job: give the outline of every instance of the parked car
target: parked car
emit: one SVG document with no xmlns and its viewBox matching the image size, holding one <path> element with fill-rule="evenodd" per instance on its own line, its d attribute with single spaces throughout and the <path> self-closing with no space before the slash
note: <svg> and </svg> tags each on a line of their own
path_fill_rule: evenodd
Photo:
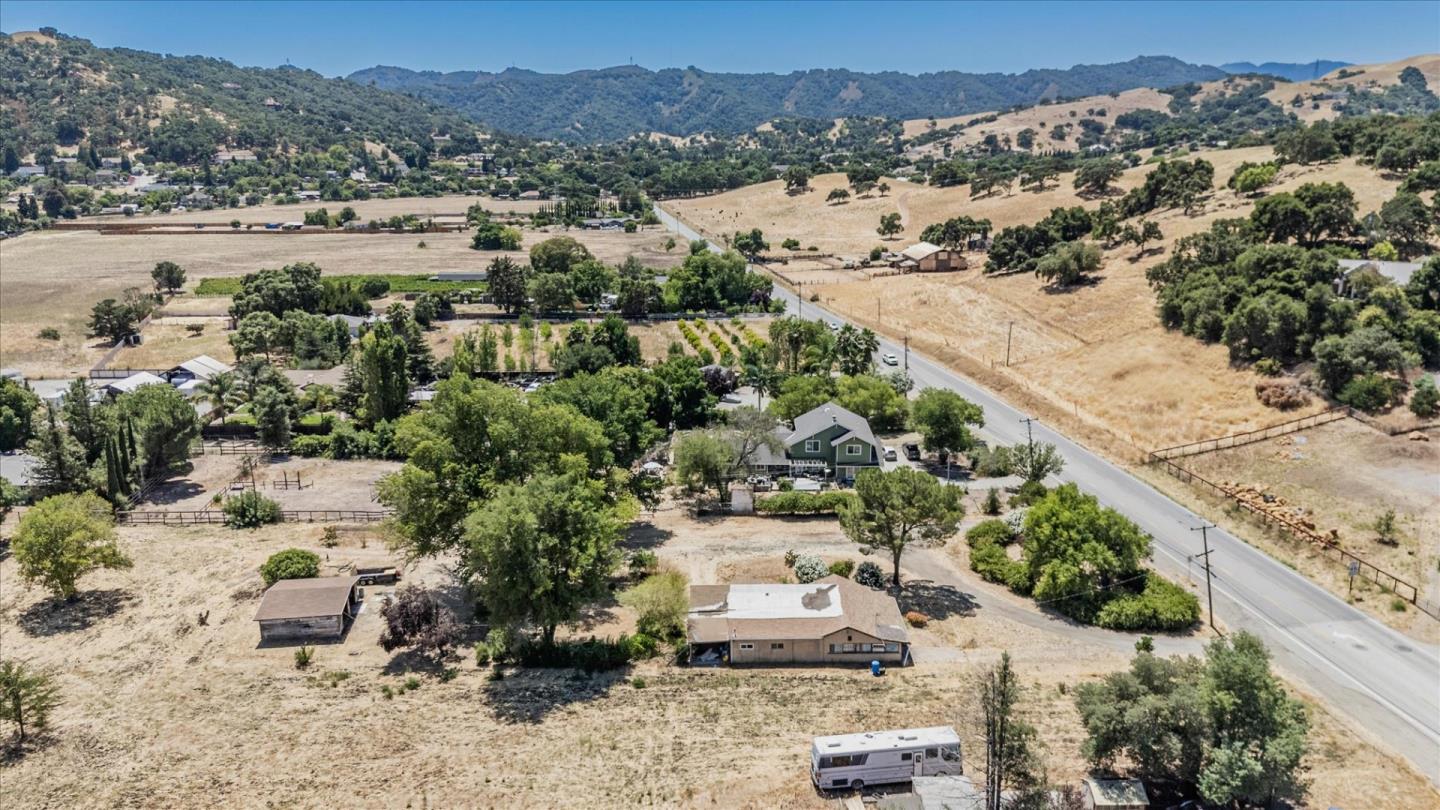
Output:
<svg viewBox="0 0 1440 810">
<path fill-rule="evenodd" d="M 889 461 L 897 461 L 897 453 L 894 447 L 884 447 L 884 460 Z"/>
<path fill-rule="evenodd" d="M 914 443 L 907 443 L 902 446 L 907 460 L 914 461 L 919 461 L 921 458 L 921 454 L 919 445 Z"/>
<path fill-rule="evenodd" d="M 756 491 L 769 491 L 772 487 L 772 483 L 769 477 L 756 475 L 747 478 L 747 483 Z"/>
<path fill-rule="evenodd" d="M 899 361 L 897 357 L 894 353 L 885 353 L 882 357 L 882 361 L 885 365 L 894 366 L 898 365 Z"/>
</svg>

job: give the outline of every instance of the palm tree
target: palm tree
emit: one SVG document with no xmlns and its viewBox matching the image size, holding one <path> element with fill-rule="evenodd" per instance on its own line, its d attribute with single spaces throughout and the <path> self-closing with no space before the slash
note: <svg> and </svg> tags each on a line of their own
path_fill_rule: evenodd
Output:
<svg viewBox="0 0 1440 810">
<path fill-rule="evenodd" d="M 220 417 L 223 425 L 228 414 L 230 407 L 235 404 L 238 393 L 236 380 L 232 372 L 223 372 L 203 381 L 196 387 L 202 399 L 213 405 L 213 409 Z"/>
</svg>

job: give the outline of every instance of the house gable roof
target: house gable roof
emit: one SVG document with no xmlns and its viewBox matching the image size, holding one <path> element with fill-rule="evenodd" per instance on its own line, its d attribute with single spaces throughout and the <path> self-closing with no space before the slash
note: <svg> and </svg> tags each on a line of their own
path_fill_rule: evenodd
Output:
<svg viewBox="0 0 1440 810">
<path fill-rule="evenodd" d="M 922 241 L 903 250 L 901 254 L 907 258 L 918 261 L 944 249 L 932 243 Z"/>
<path fill-rule="evenodd" d="M 845 432 L 832 445 L 851 438 L 858 438 L 875 448 L 878 443 L 866 419 L 844 408 L 832 401 L 796 417 L 794 421 L 795 428 L 784 442 L 787 447 L 792 446 L 803 440 L 808 439 L 835 425 L 845 428 Z"/>
</svg>

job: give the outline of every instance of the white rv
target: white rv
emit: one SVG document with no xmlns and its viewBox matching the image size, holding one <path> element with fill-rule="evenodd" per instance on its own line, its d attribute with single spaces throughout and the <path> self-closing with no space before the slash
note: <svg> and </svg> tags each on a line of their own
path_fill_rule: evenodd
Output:
<svg viewBox="0 0 1440 810">
<path fill-rule="evenodd" d="M 935 727 L 815 737 L 812 748 L 812 781 L 821 789 L 862 789 L 868 785 L 911 781 L 914 776 L 959 775 L 963 773 L 959 735 L 952 726 Z"/>
</svg>

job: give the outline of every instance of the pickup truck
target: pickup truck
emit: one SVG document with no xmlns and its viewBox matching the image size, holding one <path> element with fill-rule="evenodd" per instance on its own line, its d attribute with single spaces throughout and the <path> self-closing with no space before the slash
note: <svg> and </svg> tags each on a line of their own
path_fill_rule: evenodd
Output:
<svg viewBox="0 0 1440 810">
<path fill-rule="evenodd" d="M 921 458 L 921 454 L 919 445 L 914 443 L 907 443 L 902 446 L 907 460 L 914 461 L 919 461 Z"/>
</svg>

